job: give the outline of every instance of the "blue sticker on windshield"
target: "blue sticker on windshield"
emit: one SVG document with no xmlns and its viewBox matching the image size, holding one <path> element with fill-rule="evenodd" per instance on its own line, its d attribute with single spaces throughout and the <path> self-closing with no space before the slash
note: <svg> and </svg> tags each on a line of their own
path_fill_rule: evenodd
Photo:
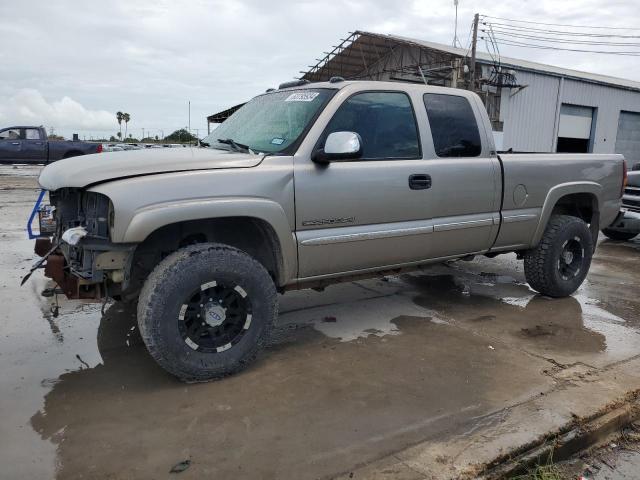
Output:
<svg viewBox="0 0 640 480">
<path fill-rule="evenodd" d="M 285 139 L 276 137 L 271 140 L 271 144 L 280 145 L 284 143 Z"/>
</svg>

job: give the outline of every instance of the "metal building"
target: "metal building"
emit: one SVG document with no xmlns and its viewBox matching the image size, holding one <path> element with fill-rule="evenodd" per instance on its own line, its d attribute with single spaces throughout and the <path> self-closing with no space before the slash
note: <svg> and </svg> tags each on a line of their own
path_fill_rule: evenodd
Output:
<svg viewBox="0 0 640 480">
<path fill-rule="evenodd" d="M 498 58 L 484 52 L 476 52 L 475 82 L 471 82 L 471 60 L 469 51 L 441 44 L 397 36 L 355 31 L 302 73 L 301 78 L 311 81 L 324 81 L 334 76 L 340 76 L 348 79 L 405 81 L 459 88 L 474 89 L 482 97 L 490 117 L 498 150 L 541 152 L 557 151 L 566 152 L 623 153 L 631 166 L 640 162 L 640 82 L 583 72 L 506 57 Z"/>
</svg>

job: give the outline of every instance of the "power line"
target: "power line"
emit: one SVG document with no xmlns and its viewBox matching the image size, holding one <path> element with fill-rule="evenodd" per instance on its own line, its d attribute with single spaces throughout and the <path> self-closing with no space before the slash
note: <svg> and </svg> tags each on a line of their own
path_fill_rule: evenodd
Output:
<svg viewBox="0 0 640 480">
<path fill-rule="evenodd" d="M 593 45 L 616 46 L 627 46 L 636 47 L 640 46 L 640 42 L 613 42 L 589 40 L 579 40 L 545 37 L 546 36 L 530 35 L 517 33 L 513 33 L 499 29 L 491 29 L 491 32 L 511 37 L 527 39 L 547 42 L 576 44 Z M 490 34 L 489 30 L 483 29 L 480 31 Z"/>
<path fill-rule="evenodd" d="M 557 47 L 546 45 L 532 44 L 518 41 L 507 38 L 507 39 L 495 37 L 495 40 L 504 45 L 516 46 L 539 49 L 559 51 L 566 51 L 586 53 L 607 54 L 625 56 L 640 56 L 640 51 L 636 52 L 605 51 L 596 50 L 576 49 L 561 47 Z M 481 40 L 487 37 L 481 36 Z"/>
<path fill-rule="evenodd" d="M 481 15 L 482 18 L 489 18 L 511 22 L 531 24 L 539 25 L 554 26 L 569 27 L 574 28 L 597 29 L 620 30 L 625 30 L 640 31 L 640 28 L 634 27 L 622 27 L 600 26 L 591 26 L 577 25 L 565 24 L 551 23 L 539 22 L 523 20 L 511 19 L 502 17 L 498 17 L 485 15 Z"/>
<path fill-rule="evenodd" d="M 586 37 L 611 38 L 640 38 L 640 35 L 601 34 L 588 32 L 577 32 L 542 29 L 494 22 L 481 22 L 482 24 L 487 26 L 492 25 L 502 29 L 523 32 L 538 32 L 550 35 Z"/>
</svg>

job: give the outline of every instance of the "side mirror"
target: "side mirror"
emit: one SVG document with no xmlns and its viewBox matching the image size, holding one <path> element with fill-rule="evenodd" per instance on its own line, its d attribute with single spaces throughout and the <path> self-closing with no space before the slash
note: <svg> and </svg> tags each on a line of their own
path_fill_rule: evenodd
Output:
<svg viewBox="0 0 640 480">
<path fill-rule="evenodd" d="M 324 164 L 334 161 L 353 159 L 359 158 L 362 154 L 362 139 L 358 133 L 345 131 L 331 133 L 327 138 L 323 149 L 320 149 L 315 152 L 312 158 L 313 162 Z"/>
</svg>

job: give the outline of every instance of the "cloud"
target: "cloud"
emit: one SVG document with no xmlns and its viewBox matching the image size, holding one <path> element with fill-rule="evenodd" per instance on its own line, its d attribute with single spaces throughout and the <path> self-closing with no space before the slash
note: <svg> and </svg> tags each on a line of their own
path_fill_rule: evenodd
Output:
<svg viewBox="0 0 640 480">
<path fill-rule="evenodd" d="M 48 102 L 38 90 L 32 89 L 21 89 L 15 94 L 5 99 L 0 99 L 0 122 L 4 125 L 38 125 L 53 126 L 58 129 L 97 130 L 104 130 L 115 129 L 116 119 L 113 113 L 103 110 L 90 110 L 68 96 L 64 96 L 59 100 Z"/>
</svg>

